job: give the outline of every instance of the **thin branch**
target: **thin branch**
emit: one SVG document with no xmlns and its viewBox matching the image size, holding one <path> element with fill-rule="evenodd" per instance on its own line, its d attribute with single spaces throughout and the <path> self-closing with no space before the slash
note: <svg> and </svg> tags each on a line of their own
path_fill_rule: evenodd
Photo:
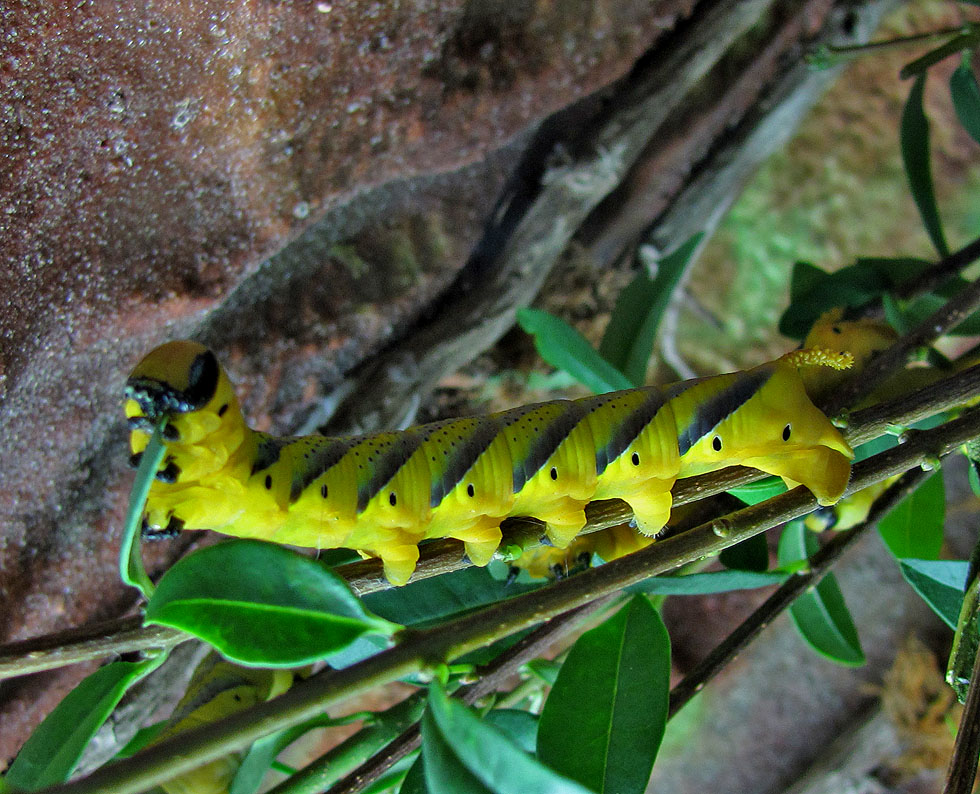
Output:
<svg viewBox="0 0 980 794">
<path fill-rule="evenodd" d="M 826 408 L 826 412 L 832 416 L 871 393 L 892 373 L 904 367 L 911 353 L 918 348 L 925 347 L 950 330 L 980 308 L 980 278 L 964 288 L 939 309 L 885 351 L 874 357 L 858 376 L 852 378 L 840 388 Z"/>
<path fill-rule="evenodd" d="M 980 680 L 980 653 L 975 659 L 969 688 L 965 705 L 962 714 L 948 771 L 947 780 L 942 794 L 968 794 L 973 790 L 978 764 L 978 752 L 980 752 Z"/>
<path fill-rule="evenodd" d="M 895 297 L 903 299 L 909 299 L 931 291 L 942 284 L 951 277 L 957 274 L 980 257 L 980 237 L 970 243 L 940 260 L 917 277 L 895 288 Z M 879 298 L 876 302 L 879 306 L 881 302 Z"/>
<path fill-rule="evenodd" d="M 136 794 L 197 766 L 243 748 L 260 737 L 300 723 L 321 713 L 325 708 L 379 686 L 458 657 L 485 644 L 662 573 L 720 550 L 815 509 L 816 499 L 801 487 L 653 545 L 647 548 L 542 589 L 495 604 L 430 629 L 405 631 L 400 644 L 345 669 L 326 671 L 300 683 L 281 696 L 208 725 L 182 733 L 128 758 L 101 768 L 86 778 L 42 790 L 46 794 L 92 794 L 111 791 L 115 794 Z M 980 435 L 980 410 L 974 409 L 939 427 L 915 434 L 907 443 L 855 464 L 847 495 L 956 449 L 961 444 Z"/>
<path fill-rule="evenodd" d="M 908 472 L 875 501 L 866 520 L 857 526 L 839 533 L 809 561 L 809 570 L 793 575 L 716 647 L 670 691 L 669 720 L 744 649 L 780 614 L 810 587 L 815 586 L 848 549 L 899 502 L 915 489 L 926 473 L 920 468 Z"/>
</svg>

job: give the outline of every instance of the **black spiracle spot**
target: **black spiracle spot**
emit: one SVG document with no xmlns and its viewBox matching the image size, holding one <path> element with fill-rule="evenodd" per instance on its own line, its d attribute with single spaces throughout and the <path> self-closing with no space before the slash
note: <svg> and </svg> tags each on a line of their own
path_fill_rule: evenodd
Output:
<svg viewBox="0 0 980 794">
<path fill-rule="evenodd" d="M 391 506 L 395 506 L 397 503 L 397 498 L 395 492 L 390 492 L 389 497 L 389 502 Z"/>
<path fill-rule="evenodd" d="M 715 436 L 712 441 L 712 446 L 714 450 L 720 452 L 722 448 L 722 441 L 720 436 Z"/>
<path fill-rule="evenodd" d="M 328 497 L 328 488 L 327 484 L 323 484 L 320 489 L 320 493 L 322 498 L 325 499 Z"/>
<path fill-rule="evenodd" d="M 558 478 L 558 472 L 557 468 L 553 467 L 552 466 L 550 473 L 550 475 L 553 480 L 557 480 Z"/>
<path fill-rule="evenodd" d="M 265 487 L 267 490 L 271 490 L 272 484 L 272 479 L 271 475 L 266 475 L 264 483 Z"/>
<path fill-rule="evenodd" d="M 791 425 L 787 424 L 784 428 L 782 432 L 782 437 L 783 441 L 789 441 L 791 434 Z"/>
<path fill-rule="evenodd" d="M 638 454 L 639 453 L 634 452 L 632 455 L 631 460 L 633 465 L 635 466 L 639 466 L 640 464 L 640 458 Z"/>
</svg>

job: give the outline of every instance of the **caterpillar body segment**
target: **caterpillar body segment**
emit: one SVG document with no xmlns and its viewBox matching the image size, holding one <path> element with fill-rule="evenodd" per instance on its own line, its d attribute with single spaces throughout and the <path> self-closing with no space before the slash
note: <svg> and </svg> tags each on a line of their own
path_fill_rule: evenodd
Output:
<svg viewBox="0 0 980 794">
<path fill-rule="evenodd" d="M 244 667 L 225 661 L 215 652 L 205 657 L 195 670 L 187 690 L 164 727 L 151 744 L 155 744 L 185 731 L 208 724 L 281 694 L 290 688 L 294 680 L 294 671 L 278 669 L 274 670 Z M 161 784 L 161 788 L 168 794 L 227 794 L 245 755 L 243 750 L 219 758 Z"/>
<path fill-rule="evenodd" d="M 485 565 L 501 542 L 500 523 L 507 516 L 529 516 L 544 521 L 550 542 L 561 549 L 568 546 L 585 525 L 584 506 L 592 500 L 618 498 L 632 506 L 640 533 L 650 536 L 663 527 L 670 515 L 670 491 L 676 479 L 743 463 L 808 487 L 824 505 L 838 500 L 846 486 L 852 452 L 837 430 L 808 399 L 798 369 L 816 364 L 845 365 L 845 357 L 803 351 L 747 371 L 682 383 L 664 390 L 646 387 L 584 398 L 540 403 L 482 417 L 442 421 L 397 432 L 338 438 L 312 437 L 280 438 L 252 431 L 245 424 L 227 377 L 204 346 L 176 341 L 151 352 L 130 375 L 126 393 L 134 453 L 142 452 L 154 421 L 166 416 L 167 453 L 148 500 L 144 523 L 152 532 L 168 528 L 211 529 L 227 534 L 318 548 L 345 547 L 382 559 L 387 577 L 396 585 L 406 582 L 416 567 L 419 541 L 446 536 L 462 540 L 473 563 Z"/>
</svg>

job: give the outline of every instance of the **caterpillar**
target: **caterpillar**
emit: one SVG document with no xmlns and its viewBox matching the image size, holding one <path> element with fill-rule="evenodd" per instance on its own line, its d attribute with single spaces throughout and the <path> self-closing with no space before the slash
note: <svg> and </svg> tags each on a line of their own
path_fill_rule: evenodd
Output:
<svg viewBox="0 0 980 794">
<path fill-rule="evenodd" d="M 293 685 L 294 671 L 244 667 L 225 661 L 214 651 L 205 657 L 195 670 L 187 690 L 164 727 L 150 744 L 154 744 L 193 728 L 208 724 L 283 693 Z M 233 780 L 242 762 L 244 751 L 240 751 L 219 758 L 161 784 L 161 788 L 168 794 L 228 794 Z"/>
<path fill-rule="evenodd" d="M 228 377 L 212 352 L 194 341 L 173 341 L 152 351 L 133 369 L 125 388 L 125 411 L 131 430 L 132 464 L 136 464 L 157 421 L 166 420 L 163 435 L 167 449 L 144 510 L 144 535 L 170 536 L 184 529 L 211 529 L 222 533 L 321 549 L 341 547 L 381 559 L 389 581 L 403 585 L 415 570 L 421 540 L 445 537 L 460 539 L 474 565 L 486 565 L 501 542 L 501 520 L 514 515 L 542 520 L 548 540 L 559 549 L 567 546 L 585 525 L 584 506 L 592 500 L 620 499 L 630 504 L 638 532 L 651 537 L 668 522 L 672 487 L 675 481 L 740 463 L 806 486 L 823 506 L 835 503 L 847 488 L 853 451 L 832 423 L 809 399 L 799 371 L 814 366 L 849 367 L 850 355 L 819 349 L 801 349 L 749 370 L 682 382 L 666 388 L 645 387 L 576 399 L 533 404 L 485 416 L 440 421 L 394 432 L 345 437 L 277 437 L 248 428 Z"/>
<path fill-rule="evenodd" d="M 861 371 L 874 355 L 890 346 L 897 338 L 897 334 L 885 323 L 873 319 L 843 320 L 843 308 L 833 308 L 819 316 L 803 342 L 803 347 L 846 351 L 853 359 L 852 367 L 845 372 L 824 367 L 805 367 L 799 372 L 806 392 L 812 401 L 824 398 L 846 379 Z M 524 569 L 534 578 L 560 578 L 576 571 L 590 566 L 594 555 L 607 562 L 637 551 L 653 542 L 654 538 L 637 533 L 627 525 L 619 525 L 576 537 L 569 546 L 563 549 L 545 546 L 528 549 L 512 563 L 513 569 Z M 874 500 L 887 487 L 886 483 L 861 491 L 831 506 L 822 507 L 805 518 L 806 525 L 816 532 L 831 528 L 840 530 L 850 528 L 864 520 Z"/>
</svg>

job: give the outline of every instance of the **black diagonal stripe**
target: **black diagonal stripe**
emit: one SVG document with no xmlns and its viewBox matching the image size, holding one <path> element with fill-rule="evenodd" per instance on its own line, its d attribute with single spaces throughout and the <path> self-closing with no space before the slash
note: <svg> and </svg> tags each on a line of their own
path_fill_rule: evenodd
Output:
<svg viewBox="0 0 980 794">
<path fill-rule="evenodd" d="M 653 420 L 665 402 L 665 397 L 658 389 L 651 387 L 644 390 L 646 394 L 645 399 L 619 423 L 608 443 L 596 449 L 596 467 L 597 475 L 601 475 L 611 462 L 618 458 L 642 432 L 647 425 Z"/>
<path fill-rule="evenodd" d="M 744 404 L 761 389 L 773 374 L 773 369 L 769 367 L 761 367 L 739 374 L 731 385 L 705 400 L 701 406 L 697 407 L 688 426 L 678 433 L 678 453 L 682 456 L 699 440 L 708 434 L 721 422 Z M 668 395 L 672 398 L 686 390 L 677 385 Z"/>
<path fill-rule="evenodd" d="M 564 409 L 552 420 L 542 419 L 548 423 L 533 441 L 527 455 L 523 461 L 513 461 L 513 482 L 514 494 L 519 493 L 524 486 L 541 468 L 587 413 L 587 408 L 579 403 L 571 401 L 561 401 Z M 533 410 L 536 406 L 528 406 Z"/>
<path fill-rule="evenodd" d="M 443 473 L 432 485 L 430 496 L 430 506 L 437 507 L 465 476 L 483 453 L 487 450 L 499 433 L 500 427 L 495 416 L 487 416 L 479 419 L 475 427 L 462 429 L 463 440 L 455 446 Z M 446 429 L 451 432 L 455 419 L 432 427 L 425 427 L 424 441 L 428 439 L 436 430 Z"/>
<path fill-rule="evenodd" d="M 406 433 L 393 434 L 391 445 L 375 453 L 379 458 L 372 468 L 371 474 L 367 480 L 358 486 L 357 513 L 363 512 L 372 498 L 381 491 L 421 444 L 421 437 L 416 433 Z"/>
<path fill-rule="evenodd" d="M 282 449 L 290 443 L 294 439 L 286 437 L 277 437 L 264 434 L 261 434 L 259 440 L 256 452 L 256 456 L 251 468 L 250 474 L 253 475 L 260 471 L 264 470 L 278 461 L 280 457 Z"/>
<path fill-rule="evenodd" d="M 290 503 L 294 503 L 309 486 L 314 481 L 340 461 L 352 446 L 361 440 L 359 437 L 325 437 L 317 440 L 316 444 L 311 451 L 308 466 L 295 466 L 290 492 Z"/>
</svg>

